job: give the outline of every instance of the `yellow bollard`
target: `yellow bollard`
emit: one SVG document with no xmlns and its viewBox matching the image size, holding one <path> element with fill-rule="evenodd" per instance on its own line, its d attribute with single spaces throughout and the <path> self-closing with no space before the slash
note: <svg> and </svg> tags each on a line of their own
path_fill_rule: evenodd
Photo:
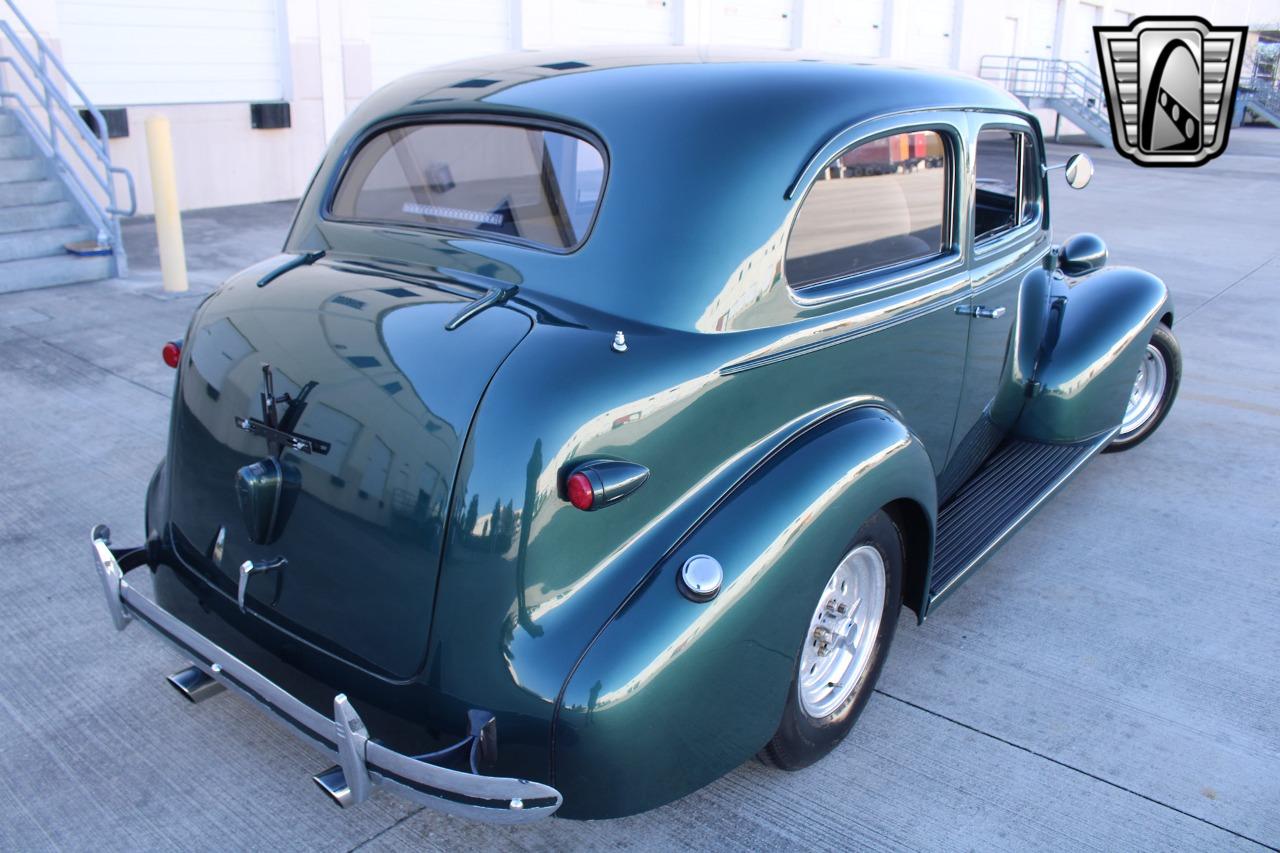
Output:
<svg viewBox="0 0 1280 853">
<path fill-rule="evenodd" d="M 188 281 L 185 252 L 176 184 L 176 178 L 169 119 L 162 115 L 154 115 L 146 119 L 145 125 L 155 212 L 155 220 L 164 290 L 168 292 L 184 292 L 188 290 Z"/>
</svg>

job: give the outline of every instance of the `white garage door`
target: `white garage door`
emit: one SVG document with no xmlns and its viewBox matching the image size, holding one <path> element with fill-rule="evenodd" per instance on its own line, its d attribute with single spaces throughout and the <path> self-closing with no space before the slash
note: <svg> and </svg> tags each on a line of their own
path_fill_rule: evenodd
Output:
<svg viewBox="0 0 1280 853">
<path fill-rule="evenodd" d="M 1055 44 L 1060 0 L 1029 0 L 1025 29 L 1025 36 L 1019 50 L 1022 55 L 1039 58 L 1052 58 L 1055 53 Z"/>
<path fill-rule="evenodd" d="M 918 65 L 942 67 L 950 67 L 952 63 L 952 46 L 958 34 L 952 32 L 954 21 L 954 0 L 907 0 L 898 12 L 897 26 L 903 30 L 903 38 L 899 41 L 898 56 L 905 61 Z"/>
<path fill-rule="evenodd" d="M 662 0 L 556 0 L 554 41 L 558 44 L 670 44 L 673 39 L 673 4 Z"/>
<path fill-rule="evenodd" d="M 1100 73 L 1095 54 L 1095 44 L 1093 28 L 1103 24 L 1103 7 L 1099 4 L 1080 2 L 1075 10 L 1074 19 L 1070 25 L 1069 40 L 1071 47 L 1066 49 L 1064 58 L 1082 63 L 1095 74 Z"/>
<path fill-rule="evenodd" d="M 804 12 L 806 18 L 813 16 L 814 20 L 806 21 L 806 31 L 811 34 L 811 47 L 818 51 L 862 57 L 875 57 L 881 54 L 883 0 L 807 0 Z"/>
<path fill-rule="evenodd" d="M 62 55 L 69 72 L 94 102 L 101 106 L 124 105 L 278 100 L 284 97 L 284 42 L 281 23 L 283 8 L 279 0 L 171 0 L 162 4 L 150 0 L 57 0 Z"/>
<path fill-rule="evenodd" d="M 789 0 L 710 0 L 709 5 L 709 42 L 716 44 L 752 46 L 774 48 L 789 48 L 792 44 L 792 21 L 793 3 Z"/>
<path fill-rule="evenodd" d="M 466 58 L 508 51 L 511 44 L 510 0 L 469 0 L 465 3 L 454 0 L 372 0 L 369 5 L 372 84 L 377 87 L 422 68 Z"/>
</svg>

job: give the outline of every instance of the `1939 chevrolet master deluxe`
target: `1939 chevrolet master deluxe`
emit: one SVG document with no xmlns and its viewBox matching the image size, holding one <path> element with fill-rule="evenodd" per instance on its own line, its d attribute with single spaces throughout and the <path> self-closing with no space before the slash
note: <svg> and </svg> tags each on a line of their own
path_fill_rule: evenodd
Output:
<svg viewBox="0 0 1280 853">
<path fill-rule="evenodd" d="M 1142 270 L 1108 266 L 1105 245 L 1087 233 L 1053 246 L 1040 126 L 1012 97 L 969 78 L 882 67 L 741 58 L 721 62 L 682 52 L 655 56 L 521 54 L 416 73 L 375 93 L 342 125 L 299 206 L 283 255 L 236 275 L 199 305 L 186 336 L 165 349 L 177 372 L 168 451 L 148 490 L 144 545 L 113 548 L 105 526 L 91 534 L 115 627 L 147 622 L 194 661 L 171 681 L 193 701 L 230 685 L 339 760 L 315 781 L 342 805 L 387 788 L 447 811 L 493 820 L 623 816 L 682 797 L 758 753 L 785 769 L 807 766 L 838 744 L 870 697 L 904 604 L 922 620 L 1096 452 L 1134 447 L 1159 425 L 1175 395 L 1181 366 L 1166 286 Z M 124 578 L 142 565 L 154 572 L 154 600 Z M 1092 167 L 1073 157 L 1067 181 L 1083 185 Z"/>
</svg>

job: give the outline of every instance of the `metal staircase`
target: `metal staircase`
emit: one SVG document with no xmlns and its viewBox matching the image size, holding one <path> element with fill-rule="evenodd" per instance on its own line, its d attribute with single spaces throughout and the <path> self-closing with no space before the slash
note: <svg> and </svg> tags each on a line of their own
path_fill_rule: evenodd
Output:
<svg viewBox="0 0 1280 853">
<path fill-rule="evenodd" d="M 0 18 L 0 292 L 122 276 L 128 271 L 118 220 L 136 212 L 136 194 L 131 173 L 111 163 L 105 120 L 12 0 L 4 0 L 19 30 Z M 96 125 L 91 130 L 70 103 L 67 92 L 78 101 Z M 126 204 L 121 203 L 117 185 L 123 181 Z"/>
<path fill-rule="evenodd" d="M 986 55 L 981 59 L 979 77 L 1002 86 L 1025 103 L 1029 109 L 1040 108 L 1051 109 L 1077 126 L 1098 145 L 1109 148 L 1113 143 L 1103 86 L 1100 77 L 1082 63 L 1063 60 L 1015 56 Z"/>
<path fill-rule="evenodd" d="M 1273 77 L 1261 74 L 1256 71 L 1249 81 L 1241 84 L 1239 95 L 1242 101 L 1244 110 L 1280 128 L 1280 81 Z"/>
</svg>

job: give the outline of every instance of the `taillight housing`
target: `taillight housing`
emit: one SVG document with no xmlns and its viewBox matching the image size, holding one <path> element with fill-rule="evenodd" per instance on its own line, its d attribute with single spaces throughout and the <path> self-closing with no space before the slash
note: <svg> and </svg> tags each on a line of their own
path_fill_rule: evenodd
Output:
<svg viewBox="0 0 1280 853">
<path fill-rule="evenodd" d="M 162 348 L 162 357 L 166 365 L 176 369 L 180 363 L 182 347 L 182 340 L 167 341 Z"/>
<path fill-rule="evenodd" d="M 585 511 L 593 511 L 615 504 L 639 489 L 649 478 L 649 470 L 644 466 L 620 460 L 596 460 L 572 466 L 564 482 L 564 498 L 576 508 Z"/>
</svg>

